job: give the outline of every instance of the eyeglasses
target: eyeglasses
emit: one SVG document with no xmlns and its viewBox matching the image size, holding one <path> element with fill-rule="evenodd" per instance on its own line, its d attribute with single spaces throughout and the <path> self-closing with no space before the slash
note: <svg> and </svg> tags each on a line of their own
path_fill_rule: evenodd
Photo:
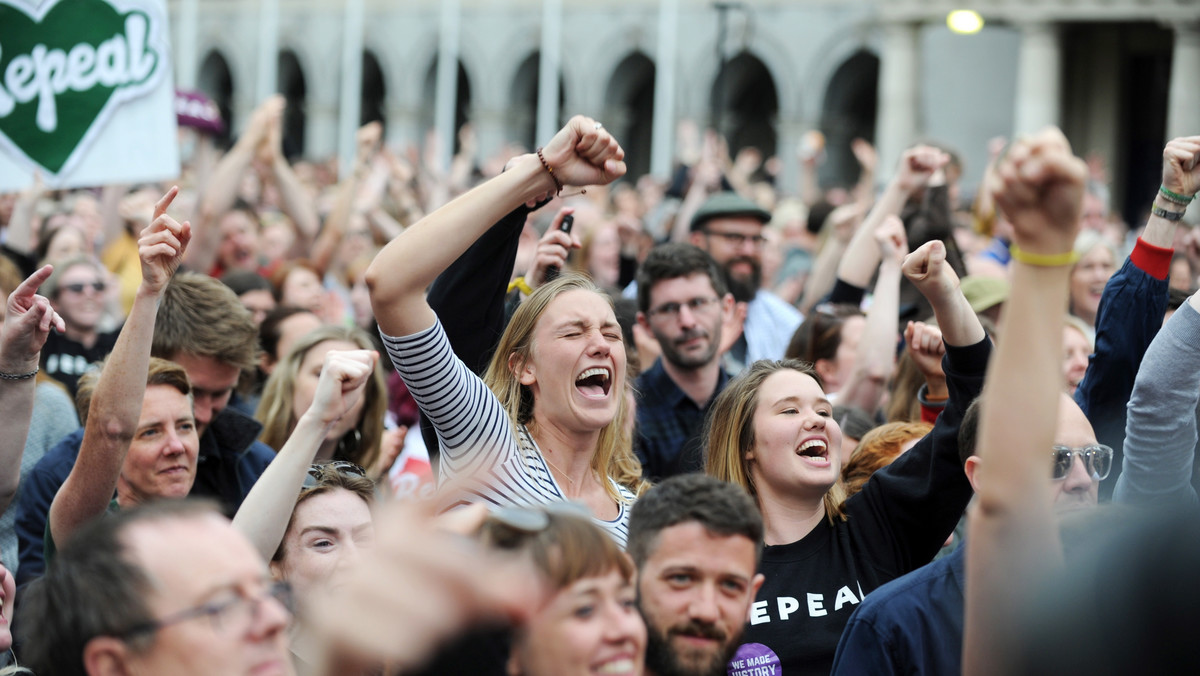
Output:
<svg viewBox="0 0 1200 676">
<path fill-rule="evenodd" d="M 676 319 L 685 305 L 693 314 L 705 311 L 720 300 L 715 297 L 699 297 L 690 299 L 682 304 L 673 302 L 669 303 L 665 303 L 655 308 L 653 308 L 647 313 L 652 317 L 665 317 L 671 319 Z"/>
<path fill-rule="evenodd" d="M 294 593 L 289 582 L 275 581 L 262 587 L 258 594 L 249 595 L 240 589 L 230 590 L 228 597 L 179 611 L 160 620 L 137 625 L 119 634 L 120 638 L 129 639 L 143 635 L 155 633 L 170 626 L 199 618 L 207 618 L 215 631 L 229 637 L 241 636 L 250 630 L 262 604 L 273 599 L 286 609 L 290 616 L 294 611 Z"/>
<path fill-rule="evenodd" d="M 76 294 L 80 294 L 90 287 L 94 292 L 101 293 L 105 291 L 107 286 L 105 282 L 101 281 L 94 281 L 96 282 L 84 283 L 78 283 L 64 284 L 61 288 Z"/>
<path fill-rule="evenodd" d="M 1113 449 L 1103 444 L 1093 444 L 1078 449 L 1060 445 L 1053 446 L 1053 480 L 1063 480 L 1071 473 L 1075 455 L 1079 456 L 1092 480 L 1099 481 L 1104 479 L 1109 475 L 1112 465 Z"/>
<path fill-rule="evenodd" d="M 722 238 L 732 245 L 737 246 L 742 246 L 749 242 L 756 248 L 761 247 L 767 239 L 760 234 L 756 235 L 747 235 L 742 233 L 712 230 L 705 230 L 705 234 L 709 236 L 714 236 Z"/>
<path fill-rule="evenodd" d="M 305 488 L 317 487 L 327 476 L 334 474 L 362 478 L 367 478 L 366 470 L 359 465 L 348 461 L 333 461 L 323 464 L 314 464 L 309 467 L 303 486 Z"/>
</svg>

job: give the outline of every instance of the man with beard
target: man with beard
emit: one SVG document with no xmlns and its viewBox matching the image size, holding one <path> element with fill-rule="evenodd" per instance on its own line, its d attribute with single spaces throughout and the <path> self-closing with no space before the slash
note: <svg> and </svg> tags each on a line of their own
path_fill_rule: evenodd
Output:
<svg viewBox="0 0 1200 676">
<path fill-rule="evenodd" d="M 670 478 L 646 492 L 635 504 L 630 517 L 628 548 L 637 568 L 638 606 L 648 629 L 646 676 L 724 676 L 733 653 L 738 648 L 750 607 L 764 578 L 756 572 L 761 550 L 764 523 L 753 501 L 741 488 L 704 475 L 691 474 Z"/>
<path fill-rule="evenodd" d="M 802 320 L 801 314 L 793 307 L 770 292 L 761 288 L 762 280 L 761 258 L 764 241 L 763 230 L 771 216 L 765 209 L 733 192 L 721 192 L 710 197 L 696 212 L 690 224 L 691 242 L 709 253 L 723 270 L 735 300 L 746 307 L 743 333 L 731 347 L 726 358 L 726 364 L 732 374 L 739 372 L 747 365 L 759 359 L 783 359 L 788 342 Z"/>
<path fill-rule="evenodd" d="M 721 365 L 722 324 L 732 318 L 734 299 L 726 290 L 721 271 L 709 255 L 692 244 L 675 243 L 658 246 L 649 253 L 638 271 L 638 323 L 653 335 L 661 348 L 661 356 L 637 381 L 637 452 L 642 463 L 644 476 L 651 480 L 657 480 L 680 473 L 701 470 L 700 435 L 708 407 L 730 378 Z"/>
</svg>

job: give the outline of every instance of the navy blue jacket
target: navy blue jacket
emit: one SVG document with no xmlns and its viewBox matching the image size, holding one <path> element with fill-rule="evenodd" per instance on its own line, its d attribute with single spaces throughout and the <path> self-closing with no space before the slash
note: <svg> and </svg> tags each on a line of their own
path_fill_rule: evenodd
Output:
<svg viewBox="0 0 1200 676">
<path fill-rule="evenodd" d="M 868 674 L 881 676 L 889 674 L 960 675 L 964 618 L 965 546 L 960 546 L 949 555 L 888 583 L 870 593 L 851 616 L 838 645 L 831 676 Z"/>
<path fill-rule="evenodd" d="M 1113 470 L 1101 484 L 1099 491 L 1101 502 L 1110 499 L 1122 464 L 1127 407 L 1143 357 L 1162 325 L 1168 299 L 1167 277 L 1172 251 L 1152 246 L 1139 238 L 1133 252 L 1106 284 L 1097 313 L 1095 348 L 1086 373 L 1075 394 L 1075 400 L 1091 423 L 1098 441 L 1114 449 Z"/>
</svg>

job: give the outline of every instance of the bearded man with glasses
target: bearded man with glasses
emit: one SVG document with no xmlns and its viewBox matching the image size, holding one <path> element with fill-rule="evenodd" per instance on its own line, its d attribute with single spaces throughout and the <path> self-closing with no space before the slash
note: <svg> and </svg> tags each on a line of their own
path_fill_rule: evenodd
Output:
<svg viewBox="0 0 1200 676">
<path fill-rule="evenodd" d="M 635 449 L 642 463 L 644 477 L 656 481 L 679 473 L 701 470 L 700 434 L 708 407 L 729 380 L 729 375 L 722 366 L 721 357 L 727 347 L 724 325 L 733 318 L 734 297 L 726 291 L 723 276 L 715 261 L 701 249 L 690 244 L 674 243 L 657 246 L 647 256 L 638 271 L 638 324 L 654 336 L 661 349 L 661 356 L 637 381 L 637 431 Z"/>
<path fill-rule="evenodd" d="M 763 233 L 772 214 L 734 192 L 721 192 L 712 196 L 698 208 L 690 224 L 690 242 L 706 251 L 723 270 L 730 290 L 737 302 L 746 306 L 743 333 L 732 345 L 726 358 L 726 366 L 734 374 L 758 359 L 782 359 L 790 339 L 803 319 L 799 311 L 769 291 L 762 288 L 762 253 L 765 240 Z"/>
</svg>

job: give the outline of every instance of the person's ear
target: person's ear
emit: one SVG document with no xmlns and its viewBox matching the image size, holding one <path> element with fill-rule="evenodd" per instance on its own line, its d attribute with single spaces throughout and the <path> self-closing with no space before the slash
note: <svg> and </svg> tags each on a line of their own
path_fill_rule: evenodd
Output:
<svg viewBox="0 0 1200 676">
<path fill-rule="evenodd" d="M 689 234 L 689 242 L 694 245 L 706 251 L 708 250 L 706 244 L 704 233 L 701 231 L 695 231 L 690 233 Z"/>
<path fill-rule="evenodd" d="M 509 355 L 508 364 L 509 369 L 518 379 L 522 385 L 531 386 L 537 381 L 531 364 L 529 360 L 522 360 L 516 352 Z"/>
<path fill-rule="evenodd" d="M 522 676 L 523 671 L 515 650 L 510 650 L 509 656 L 506 662 L 505 669 L 507 676 Z"/>
<path fill-rule="evenodd" d="M 757 598 L 757 594 L 765 580 L 765 576 L 761 573 L 754 576 L 752 580 L 749 596 L 751 600 Z"/>
<path fill-rule="evenodd" d="M 641 326 L 645 331 L 651 331 L 648 318 L 644 312 L 639 311 L 636 316 L 636 320 L 637 324 Z"/>
<path fill-rule="evenodd" d="M 129 652 L 128 646 L 119 639 L 107 636 L 100 636 L 87 641 L 83 651 L 83 662 L 88 676 L 127 676 L 132 673 L 128 664 Z"/>
<path fill-rule="evenodd" d="M 969 482 L 975 492 L 979 491 L 977 476 L 981 466 L 982 462 L 977 456 L 972 456 L 966 459 L 964 467 L 964 471 Z"/>
<path fill-rule="evenodd" d="M 814 368 L 821 377 L 823 383 L 837 382 L 837 365 L 833 360 L 821 358 L 816 360 L 813 365 Z"/>
</svg>

